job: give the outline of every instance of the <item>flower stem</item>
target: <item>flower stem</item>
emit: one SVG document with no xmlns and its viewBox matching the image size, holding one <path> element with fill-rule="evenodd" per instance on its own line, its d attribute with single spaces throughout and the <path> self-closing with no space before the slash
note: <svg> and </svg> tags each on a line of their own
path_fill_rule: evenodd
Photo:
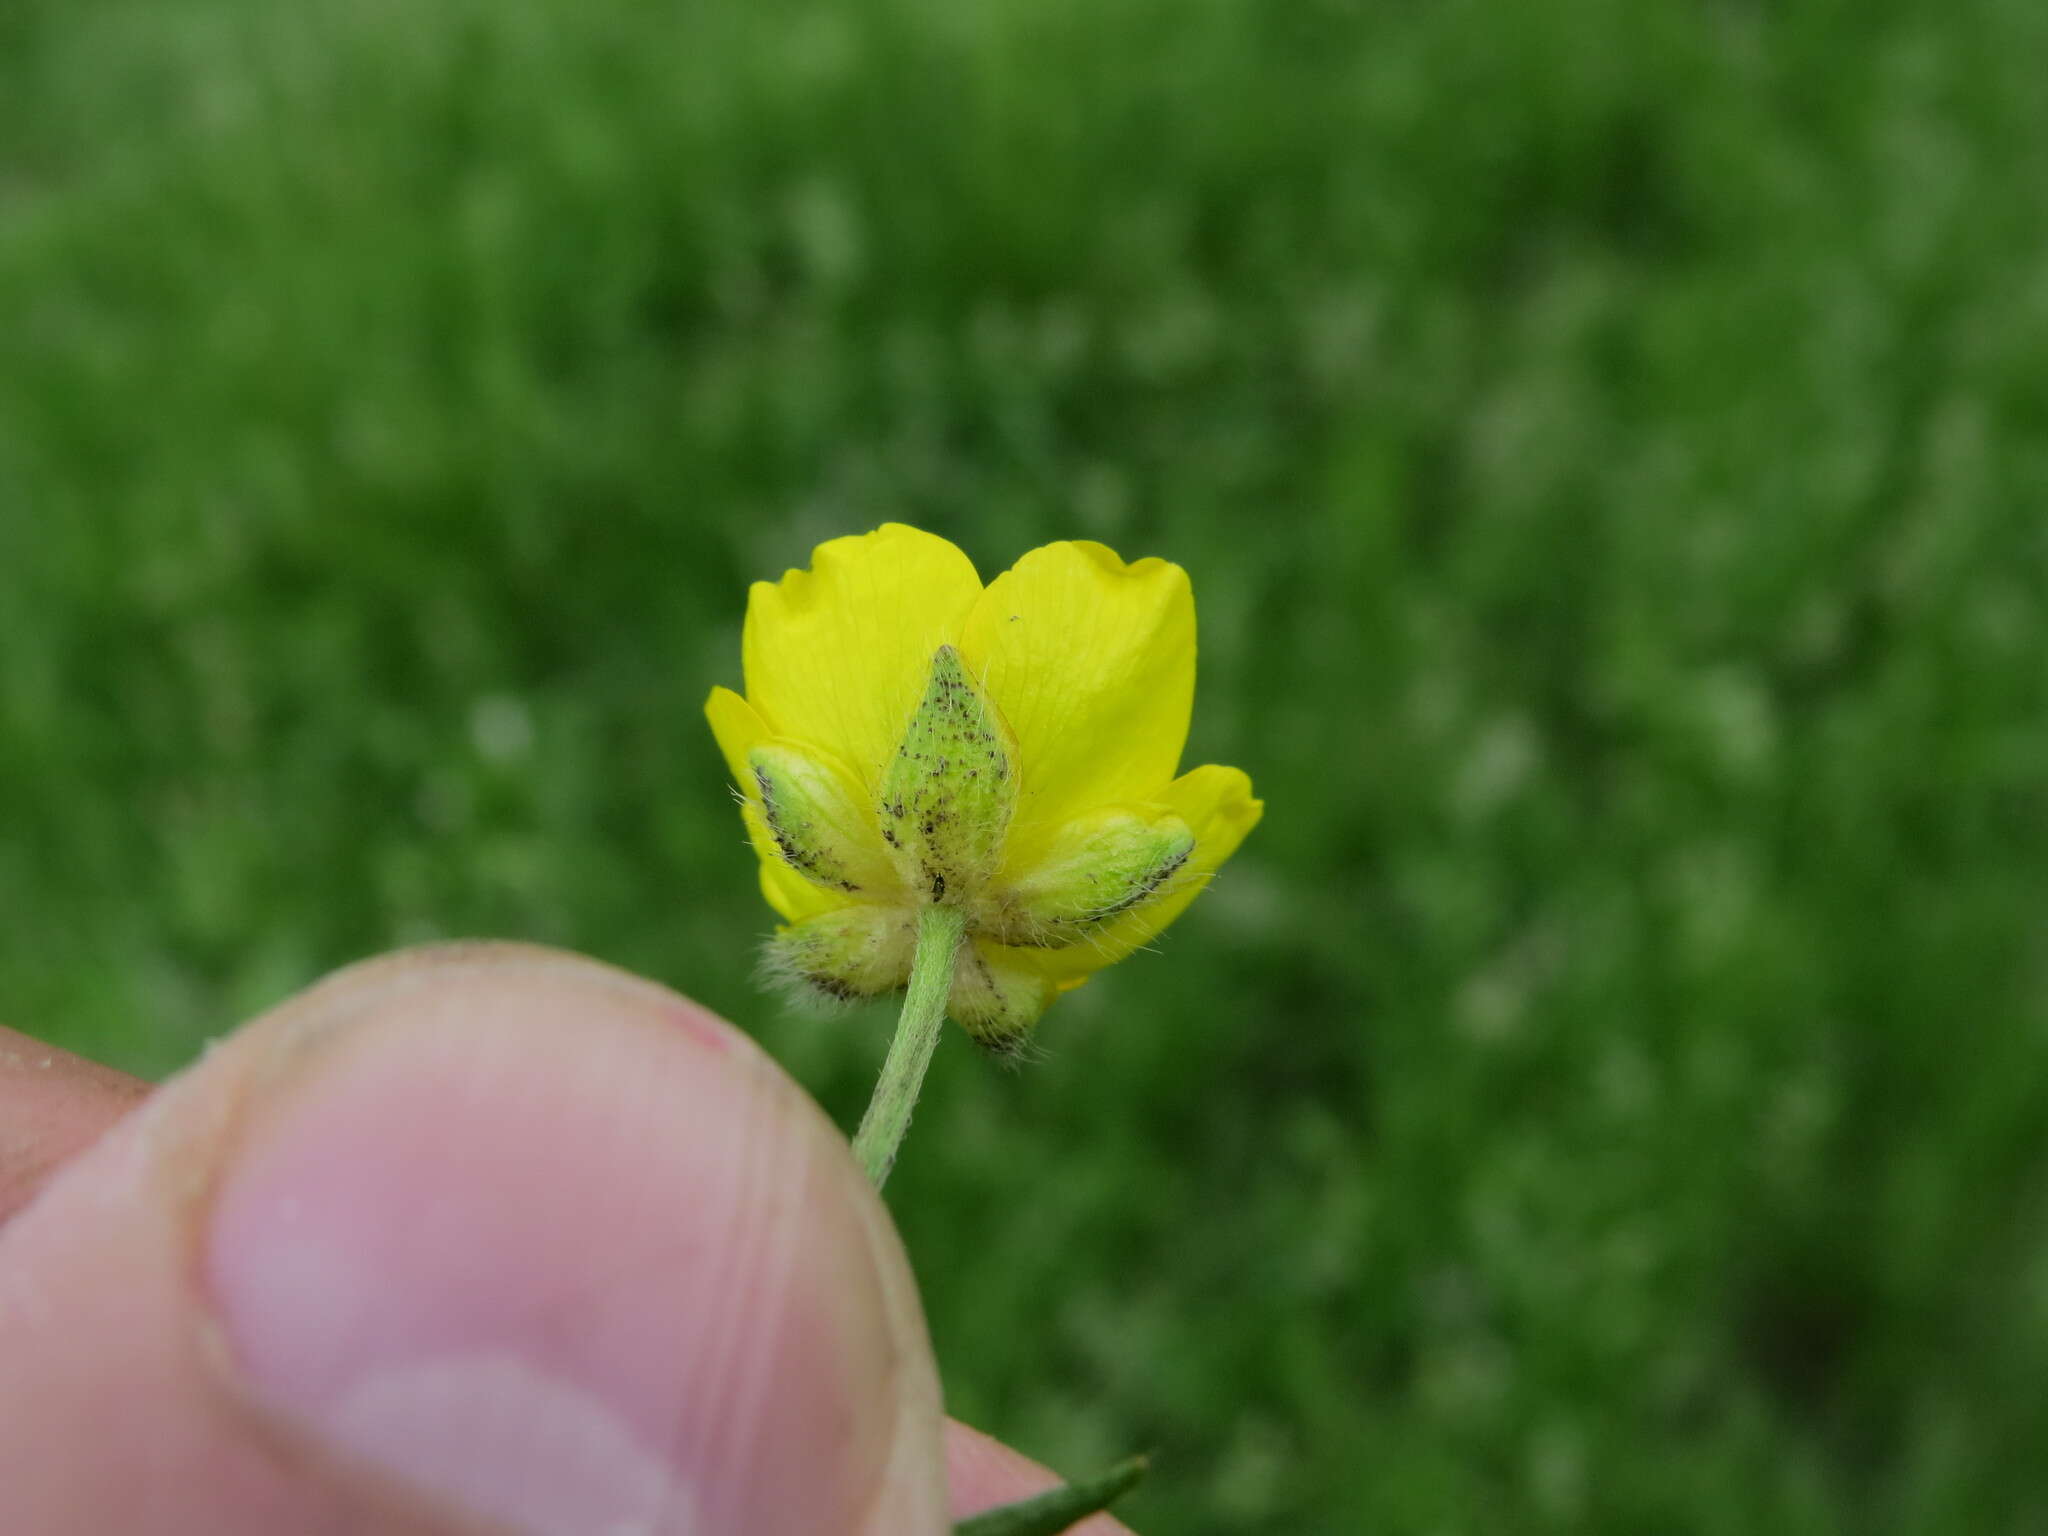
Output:
<svg viewBox="0 0 2048 1536">
<path fill-rule="evenodd" d="M 941 1031 L 965 924 L 963 908 L 928 904 L 920 912 L 914 959 L 903 1008 L 870 1103 L 852 1143 L 855 1156 L 878 1189 L 884 1184 L 894 1162 Z"/>
</svg>

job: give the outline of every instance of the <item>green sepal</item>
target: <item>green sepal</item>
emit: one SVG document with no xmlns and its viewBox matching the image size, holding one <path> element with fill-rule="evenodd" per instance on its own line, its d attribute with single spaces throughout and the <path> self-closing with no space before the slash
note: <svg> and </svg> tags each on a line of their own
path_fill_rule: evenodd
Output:
<svg viewBox="0 0 2048 1536">
<path fill-rule="evenodd" d="M 966 670 L 955 648 L 941 645 L 934 656 L 926 691 L 881 779 L 878 806 L 883 838 L 892 851 L 900 874 L 918 900 L 934 904 L 964 905 L 994 877 L 1015 802 L 1015 756 L 1007 726 Z"/>
<path fill-rule="evenodd" d="M 769 740 L 754 746 L 746 758 L 763 821 L 783 862 L 816 885 L 846 893 L 875 892 L 893 885 L 893 876 L 875 844 L 873 826 L 861 813 L 862 797 L 847 771 L 828 755 L 788 740 Z"/>
<path fill-rule="evenodd" d="M 1062 825 L 1030 867 L 1012 877 L 1005 888 L 991 895 L 980 915 L 982 930 L 1005 944 L 1060 949 L 1086 939 L 1115 918 L 1160 894 L 1184 869 L 1195 849 L 1195 838 L 1183 819 L 1163 810 L 1110 806 L 1086 814 Z"/>
<path fill-rule="evenodd" d="M 980 1047 L 1002 1058 L 1017 1059 L 1023 1054 L 1030 1033 L 1052 1000 L 1056 989 L 1047 978 L 1007 959 L 998 947 L 970 939 L 959 951 L 947 1010 Z"/>
<path fill-rule="evenodd" d="M 1148 1458 L 1137 1455 L 1093 1479 L 1070 1484 L 1027 1500 L 997 1508 L 959 1522 L 953 1528 L 954 1536 L 1057 1536 L 1090 1516 L 1102 1512 L 1141 1481 L 1149 1468 Z"/>
<path fill-rule="evenodd" d="M 762 951 L 762 979 L 787 991 L 794 1002 L 807 994 L 820 1001 L 849 1002 L 880 996 L 904 987 L 912 965 L 915 928 L 907 913 L 895 909 L 856 904 L 823 913 L 778 930 Z"/>
</svg>

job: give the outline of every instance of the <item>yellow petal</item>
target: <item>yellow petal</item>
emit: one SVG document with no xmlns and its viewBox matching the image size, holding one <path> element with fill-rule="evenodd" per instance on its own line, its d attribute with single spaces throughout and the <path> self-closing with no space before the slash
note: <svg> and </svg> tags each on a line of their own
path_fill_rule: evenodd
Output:
<svg viewBox="0 0 2048 1536">
<path fill-rule="evenodd" d="M 751 749 L 772 734 L 748 701 L 728 688 L 714 686 L 705 704 L 705 714 L 728 768 L 732 783 L 745 791 L 752 782 L 747 760 Z"/>
<path fill-rule="evenodd" d="M 1152 798 L 1157 806 L 1181 817 L 1195 833 L 1196 847 L 1184 870 L 1163 894 L 1114 920 L 1096 936 L 1062 949 L 1046 949 L 990 946 L 1004 961 L 1033 968 L 1064 991 L 1081 984 L 1091 973 L 1121 959 L 1148 943 L 1186 908 L 1262 816 L 1263 804 L 1252 796 L 1250 779 L 1239 769 L 1206 764 L 1178 778 Z"/>
<path fill-rule="evenodd" d="M 982 591 L 979 580 L 966 554 L 944 539 L 898 524 L 887 524 L 872 533 L 835 539 L 816 547 L 810 570 L 792 570 L 778 583 L 756 582 L 751 589 L 742 642 L 748 702 L 772 733 L 811 743 L 835 753 L 852 771 L 870 799 L 924 691 L 934 654 L 941 645 L 956 643 L 968 612 Z"/>
<path fill-rule="evenodd" d="M 1017 740 L 1022 783 L 1006 869 L 1029 867 L 1058 825 L 1098 805 L 1152 799 L 1175 772 L 1188 728 L 1195 674 L 1195 615 L 1187 575 L 1180 567 L 1154 558 L 1127 565 L 1105 545 L 1065 541 L 1033 550 L 989 586 L 968 616 L 960 645 L 970 669 L 995 701 Z"/>
</svg>

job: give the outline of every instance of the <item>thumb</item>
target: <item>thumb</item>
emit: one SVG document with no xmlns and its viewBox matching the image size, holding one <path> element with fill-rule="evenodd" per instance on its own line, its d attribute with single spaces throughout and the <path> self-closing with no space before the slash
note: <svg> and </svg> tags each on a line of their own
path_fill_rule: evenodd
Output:
<svg viewBox="0 0 2048 1536">
<path fill-rule="evenodd" d="M 63 1533 L 502 1532 L 617 1536 L 945 1531 L 939 1390 L 911 1278 L 887 1216 L 822 1113 L 743 1036 L 674 994 L 588 962 L 537 950 L 479 947 L 413 953 L 346 971 L 233 1036 L 66 1168 L 0 1235 L 0 1482 L 10 1530 Z"/>
</svg>

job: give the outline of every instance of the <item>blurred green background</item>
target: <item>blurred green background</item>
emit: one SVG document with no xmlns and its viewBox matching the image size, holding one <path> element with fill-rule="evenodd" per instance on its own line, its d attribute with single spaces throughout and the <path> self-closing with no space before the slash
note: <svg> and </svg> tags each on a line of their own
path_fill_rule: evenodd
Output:
<svg viewBox="0 0 2048 1536">
<path fill-rule="evenodd" d="M 755 993 L 749 955 L 769 923 L 699 709 L 712 682 L 736 683 L 744 585 L 891 516 L 950 535 L 991 575 L 1038 541 L 1085 535 L 1192 570 L 1205 650 L 1190 760 L 1244 764 L 1270 807 L 1243 855 L 1170 937 L 1054 1011 L 1043 1064 L 1011 1076 L 949 1042 L 890 1195 L 922 1280 L 954 1410 L 1073 1472 L 1152 1446 L 1159 1472 L 1129 1511 L 1146 1532 L 2039 1532 L 2048 1509 L 2048 5 L 1981 3 L 1149 0 L 10 0 L 0 12 L 0 1017 L 150 1074 L 333 966 L 397 943 L 484 933 L 568 944 L 682 987 L 754 1029 L 843 1122 L 863 1103 L 888 1016 L 798 1021 Z"/>
</svg>

